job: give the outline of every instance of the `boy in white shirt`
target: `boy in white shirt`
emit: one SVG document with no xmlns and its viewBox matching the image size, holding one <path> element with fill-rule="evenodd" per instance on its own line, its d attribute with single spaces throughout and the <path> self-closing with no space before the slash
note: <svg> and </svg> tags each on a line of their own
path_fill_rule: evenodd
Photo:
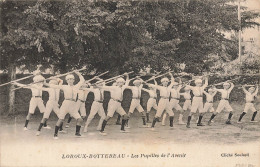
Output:
<svg viewBox="0 0 260 167">
<path fill-rule="evenodd" d="M 190 114 L 189 114 L 187 123 L 186 127 L 189 128 L 190 128 L 190 123 L 192 115 L 197 112 L 198 109 L 200 114 L 199 117 L 199 119 L 197 125 L 198 126 L 204 126 L 201 122 L 202 119 L 204 114 L 203 103 L 203 92 L 206 87 L 207 87 L 208 83 L 208 79 L 206 76 L 204 85 L 202 85 L 202 80 L 200 79 L 196 79 L 195 81 L 195 85 L 197 86 L 193 86 L 187 85 L 186 87 L 190 88 L 192 91 L 194 95 L 191 108 Z"/>
<path fill-rule="evenodd" d="M 183 110 L 186 111 L 189 109 L 190 111 L 191 107 L 191 99 L 190 88 L 186 87 L 184 89 L 185 92 L 184 93 L 180 93 L 180 95 L 184 97 L 185 101 L 183 105 Z"/>
<path fill-rule="evenodd" d="M 254 106 L 254 102 L 256 97 L 257 97 L 258 90 L 258 86 L 257 84 L 255 89 L 255 87 L 250 87 L 247 92 L 247 90 L 246 89 L 244 85 L 242 88 L 246 96 L 245 101 L 246 99 L 246 103 L 244 109 L 244 110 L 241 114 L 237 123 L 242 123 L 241 121 L 243 117 L 248 111 L 249 110 L 253 111 L 253 115 L 250 122 L 258 122 L 256 121 L 255 120 L 255 116 L 256 118 L 257 111 Z"/>
<path fill-rule="evenodd" d="M 142 81 L 143 82 L 141 79 L 137 79 L 135 80 L 134 80 L 133 84 L 135 85 L 133 86 L 126 86 L 125 89 L 130 89 L 132 92 L 132 98 L 128 114 L 129 119 L 127 120 L 126 124 L 128 127 L 128 121 L 130 118 L 130 117 L 133 113 L 136 108 L 142 115 L 143 124 L 144 128 L 146 126 L 146 122 L 145 117 L 146 115 L 143 108 L 140 103 L 141 93 L 141 91 L 143 87 Z"/>
<path fill-rule="evenodd" d="M 175 110 L 180 112 L 179 117 L 179 124 L 181 125 L 186 124 L 183 121 L 183 110 L 179 104 L 180 96 L 180 90 L 182 89 L 181 78 L 179 83 L 175 82 L 173 84 L 173 88 L 171 90 L 171 97 L 170 104 L 169 104 L 171 109 L 175 109 Z M 162 121 L 162 125 L 165 126 L 165 120 L 167 116 L 167 115 L 168 114 L 164 113 Z"/>
<path fill-rule="evenodd" d="M 29 110 L 28 115 L 27 115 L 25 123 L 24 128 L 25 131 L 29 129 L 27 128 L 31 115 L 34 114 L 36 107 L 38 107 L 39 108 L 41 113 L 44 113 L 46 109 L 43 103 L 42 96 L 43 83 L 45 79 L 44 77 L 40 75 L 36 75 L 33 79 L 34 84 L 30 85 L 26 85 L 15 82 L 14 83 L 15 85 L 29 89 L 31 89 L 32 93 L 32 97 L 30 101 Z"/>
<path fill-rule="evenodd" d="M 172 74 L 170 73 L 169 73 L 171 77 L 171 83 L 168 87 L 169 79 L 167 78 L 162 78 L 161 80 L 162 86 L 152 84 L 148 84 L 148 86 L 155 88 L 160 91 L 160 99 L 158 105 L 158 109 L 152 123 L 152 127 L 151 125 L 152 130 L 154 130 L 155 125 L 159 120 L 159 119 L 165 110 L 169 115 L 170 117 L 170 128 L 173 128 L 173 124 L 174 114 L 172 110 L 169 105 L 169 101 L 171 89 L 174 83 L 174 79 Z"/>
<path fill-rule="evenodd" d="M 209 88 L 207 93 L 206 91 L 202 92 L 206 95 L 206 103 L 204 104 L 204 108 L 205 112 L 204 110 L 205 113 L 209 111 L 209 112 L 213 112 L 215 111 L 213 107 L 214 96 L 216 95 L 217 91 L 213 90 L 215 89 Z"/>
<path fill-rule="evenodd" d="M 120 132 L 125 133 L 130 132 L 125 130 L 125 125 L 126 121 L 129 117 L 128 116 L 124 110 L 121 105 L 123 98 L 123 93 L 125 89 L 126 85 L 127 87 L 129 83 L 129 78 L 128 74 L 123 74 L 127 76 L 126 82 L 123 78 L 118 78 L 116 81 L 116 86 L 97 86 L 105 91 L 109 91 L 111 94 L 111 98 L 108 104 L 107 115 L 102 124 L 102 126 L 100 132 L 101 135 L 107 135 L 104 131 L 106 125 L 108 120 L 114 115 L 114 112 L 118 112 L 122 117 L 122 121 L 121 128 Z"/>
<path fill-rule="evenodd" d="M 91 107 L 90 113 L 85 124 L 84 130 L 85 134 L 88 130 L 88 126 L 91 122 L 95 115 L 98 113 L 100 117 L 99 123 L 97 127 L 97 130 L 100 131 L 103 122 L 106 117 L 106 115 L 104 111 L 103 105 L 104 95 L 104 90 L 100 88 L 96 87 L 98 86 L 103 87 L 101 86 L 105 86 L 105 83 L 100 81 L 103 81 L 102 79 L 97 78 L 99 81 L 96 82 L 97 86 L 92 86 L 89 88 L 85 88 L 83 89 L 94 93 L 94 100 Z"/>
<path fill-rule="evenodd" d="M 214 111 L 208 123 L 208 125 L 211 125 L 212 121 L 216 115 L 222 111 L 224 109 L 226 109 L 229 113 L 228 118 L 226 122 L 226 124 L 231 124 L 231 119 L 233 114 L 233 110 L 229 103 L 229 99 L 230 95 L 231 92 L 234 87 L 234 84 L 232 83 L 225 82 L 223 85 L 224 89 L 214 89 L 217 91 L 221 93 L 222 95 L 222 97 L 215 112 Z"/>
<path fill-rule="evenodd" d="M 77 120 L 75 137 L 79 137 L 81 136 L 80 132 L 81 124 L 83 120 L 78 112 L 75 108 L 76 104 L 76 101 L 77 93 L 79 89 L 84 83 L 85 80 L 84 79 L 82 75 L 77 71 L 74 72 L 79 76 L 80 81 L 75 85 L 74 84 L 75 79 L 74 75 L 70 74 L 65 77 L 67 78 L 65 78 L 68 84 L 69 85 L 54 85 L 46 84 L 45 82 L 45 85 L 51 87 L 49 88 L 54 88 L 63 90 L 65 99 L 64 100 L 60 108 L 59 119 L 56 124 L 55 129 L 54 135 L 54 139 L 58 139 L 58 131 L 67 113 L 68 113 Z"/>
<path fill-rule="evenodd" d="M 49 95 L 49 99 L 46 105 L 46 111 L 45 111 L 42 119 L 37 132 L 36 135 L 39 136 L 40 134 L 41 129 L 46 123 L 49 118 L 50 115 L 52 111 L 53 110 L 58 117 L 59 111 L 59 103 L 58 105 L 60 94 L 60 89 L 48 88 L 44 88 L 41 90 L 46 91 L 47 91 Z M 49 81 L 49 84 L 58 85 L 58 84 L 61 85 L 63 84 L 63 81 L 59 79 L 53 79 Z M 52 129 L 48 126 L 44 128 L 50 129 Z M 62 129 L 59 130 L 62 131 Z"/>
<path fill-rule="evenodd" d="M 147 111 L 146 113 L 147 123 L 150 123 L 149 116 L 149 114 L 152 108 L 153 108 L 157 111 L 158 108 L 156 100 L 157 98 L 157 89 L 150 86 L 149 85 L 149 89 L 148 89 L 143 88 L 141 89 L 149 94 L 149 98 L 147 102 Z M 157 85 L 158 85 L 155 79 L 152 80 L 154 80 L 154 84 Z M 156 77 L 151 77 L 154 78 Z"/>
</svg>

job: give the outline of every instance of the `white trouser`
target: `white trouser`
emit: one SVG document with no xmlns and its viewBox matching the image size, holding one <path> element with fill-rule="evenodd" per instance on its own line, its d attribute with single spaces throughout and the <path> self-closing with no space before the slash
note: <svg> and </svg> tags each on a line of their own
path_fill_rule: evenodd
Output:
<svg viewBox="0 0 260 167">
<path fill-rule="evenodd" d="M 191 109 L 191 100 L 185 100 L 184 104 L 183 105 L 183 110 Z"/>
<path fill-rule="evenodd" d="M 206 102 L 204 106 L 204 112 L 209 112 L 207 111 L 211 112 L 214 112 L 215 111 L 213 107 L 213 103 Z"/>
<path fill-rule="evenodd" d="M 149 98 L 147 102 L 147 112 L 149 113 L 153 107 L 156 111 L 158 109 L 157 102 L 156 104 L 156 99 L 152 98 Z"/>
<path fill-rule="evenodd" d="M 143 112 L 144 110 L 141 105 L 140 103 L 140 99 L 132 99 L 131 104 L 129 109 L 129 113 L 133 113 L 136 108 L 139 112 Z"/>
<path fill-rule="evenodd" d="M 196 113 L 197 111 L 198 109 L 199 111 L 199 113 L 204 113 L 203 104 L 203 98 L 201 97 L 195 97 L 194 95 L 191 108 L 191 113 Z"/>
<path fill-rule="evenodd" d="M 171 99 L 170 102 L 170 108 L 173 109 L 173 108 L 178 111 L 182 110 L 181 106 L 179 104 L 179 100 L 177 99 Z"/>
<path fill-rule="evenodd" d="M 75 109 L 76 103 L 75 101 L 68 100 L 64 100 L 60 108 L 59 118 L 62 119 L 64 119 L 66 115 L 67 114 L 69 113 L 71 117 L 75 118 L 76 120 L 82 117 L 80 115 L 78 112 L 79 111 Z"/>
<path fill-rule="evenodd" d="M 108 104 L 108 109 L 107 116 L 112 117 L 113 117 L 114 113 L 115 112 L 119 113 L 121 116 L 126 114 L 126 113 L 122 107 L 120 102 L 116 101 L 112 99 L 111 98 Z"/>
<path fill-rule="evenodd" d="M 256 110 L 253 103 L 247 103 L 246 102 L 245 107 L 243 112 L 247 113 L 249 109 L 250 110 L 254 112 L 256 111 Z"/>
<path fill-rule="evenodd" d="M 30 101 L 29 109 L 29 113 L 32 114 L 34 114 L 36 107 L 38 107 L 41 113 L 44 113 L 46 109 L 43 103 L 43 100 L 39 97 L 32 97 Z"/>
<path fill-rule="evenodd" d="M 86 112 L 85 103 L 84 101 L 77 100 L 75 107 L 75 109 L 77 112 L 80 111 L 80 115 L 82 116 L 86 116 Z"/>
<path fill-rule="evenodd" d="M 60 116 L 58 116 L 59 114 L 59 106 L 58 101 L 50 100 L 49 99 L 46 105 L 46 110 L 43 116 L 43 118 L 44 118 L 48 119 L 50 115 L 50 114 L 53 110 L 58 117 Z"/>
<path fill-rule="evenodd" d="M 106 117 L 106 115 L 104 111 L 103 104 L 103 103 L 95 101 L 92 104 L 91 108 L 90 113 L 87 120 L 85 124 L 85 127 L 89 127 L 88 126 L 91 122 L 95 115 L 98 113 L 101 118 L 100 117 L 99 123 L 97 129 L 99 129 L 100 131 L 102 124 L 103 121 Z"/>
<path fill-rule="evenodd" d="M 216 110 L 217 113 L 219 113 L 224 109 L 225 109 L 230 112 L 233 111 L 232 107 L 230 105 L 228 100 L 222 100 L 224 99 L 220 100 L 220 101 Z"/>
<path fill-rule="evenodd" d="M 169 105 L 169 99 L 167 99 L 161 98 L 159 101 L 158 105 L 158 109 L 156 113 L 155 117 L 161 117 L 161 116 L 164 111 L 165 109 L 166 111 L 169 115 L 170 116 L 174 116 L 174 114 L 172 110 Z"/>
</svg>

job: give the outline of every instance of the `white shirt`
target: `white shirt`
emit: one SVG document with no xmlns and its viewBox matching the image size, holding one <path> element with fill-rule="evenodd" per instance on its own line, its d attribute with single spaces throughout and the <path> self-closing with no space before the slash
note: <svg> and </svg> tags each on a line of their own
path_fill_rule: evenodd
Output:
<svg viewBox="0 0 260 167">
<path fill-rule="evenodd" d="M 97 101 L 103 101 L 104 99 L 104 90 L 103 89 L 95 88 L 91 87 L 91 88 L 86 89 L 94 93 L 94 100 Z"/>
<path fill-rule="evenodd" d="M 66 99 L 68 100 L 72 100 L 76 101 L 77 95 L 78 92 L 80 88 L 84 82 L 84 80 L 83 76 L 78 77 L 80 78 L 80 81 L 75 85 L 69 86 L 71 85 L 54 85 L 50 84 L 50 86 L 51 88 L 62 89 L 64 93 L 65 101 Z"/>
<path fill-rule="evenodd" d="M 78 90 L 78 99 L 82 101 L 86 101 L 86 99 L 88 95 L 89 91 L 85 90 Z"/>
<path fill-rule="evenodd" d="M 216 93 L 215 91 L 213 94 L 209 94 L 209 93 L 205 91 L 203 92 L 206 96 L 206 101 L 209 102 L 213 102 L 214 97 Z"/>
<path fill-rule="evenodd" d="M 42 96 L 42 89 L 43 87 L 42 86 L 34 85 L 32 85 L 34 86 L 30 88 L 32 93 L 32 97 L 37 96 Z"/>
<path fill-rule="evenodd" d="M 123 99 L 123 93 L 126 87 L 128 86 L 129 82 L 130 81 L 126 81 L 125 85 L 121 86 L 123 87 L 115 86 L 103 86 L 102 89 L 106 91 L 109 91 L 111 93 L 111 97 L 112 99 L 122 101 Z"/>
<path fill-rule="evenodd" d="M 132 92 L 132 97 L 135 98 L 141 98 L 141 92 L 143 85 L 142 83 L 139 87 L 135 86 L 126 86 L 126 89 L 130 89 Z"/>
<path fill-rule="evenodd" d="M 257 88 L 254 93 L 251 94 L 251 93 L 244 89 L 244 91 L 246 95 L 245 100 L 246 98 L 246 102 L 253 102 L 255 97 L 256 97 L 258 92 L 258 88 Z"/>
<path fill-rule="evenodd" d="M 49 88 L 45 88 L 46 92 L 47 91 L 49 95 L 49 100 L 54 101 L 59 101 L 60 93 L 60 89 Z"/>
<path fill-rule="evenodd" d="M 185 96 L 183 97 L 187 100 L 190 100 L 191 98 L 191 96 L 190 91 L 188 92 L 180 93 L 180 95 Z"/>
<path fill-rule="evenodd" d="M 180 97 L 180 92 L 179 92 L 181 88 L 181 86 L 180 86 L 176 89 L 171 89 L 171 97 L 174 98 L 179 99 Z"/>
</svg>

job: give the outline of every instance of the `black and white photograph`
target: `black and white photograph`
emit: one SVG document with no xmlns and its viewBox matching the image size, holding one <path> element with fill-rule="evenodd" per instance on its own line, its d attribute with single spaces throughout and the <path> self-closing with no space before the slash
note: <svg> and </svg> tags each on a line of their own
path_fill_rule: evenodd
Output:
<svg viewBox="0 0 260 167">
<path fill-rule="evenodd" d="M 0 0 L 0 42 L 0 167 L 157 167 L 260 167 L 260 97 L 259 93 L 260 77 L 260 0 Z"/>
</svg>

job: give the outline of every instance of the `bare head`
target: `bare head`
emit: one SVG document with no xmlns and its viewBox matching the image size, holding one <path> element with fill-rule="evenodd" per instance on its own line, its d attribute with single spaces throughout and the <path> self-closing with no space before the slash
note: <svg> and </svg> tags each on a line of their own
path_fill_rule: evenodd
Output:
<svg viewBox="0 0 260 167">
<path fill-rule="evenodd" d="M 167 78 L 163 78 L 162 77 L 161 82 L 164 87 L 167 87 L 169 82 L 169 79 Z"/>
<path fill-rule="evenodd" d="M 226 90 L 230 88 L 230 83 L 226 82 L 223 84 L 224 89 Z"/>
<path fill-rule="evenodd" d="M 195 84 L 197 87 L 201 87 L 202 85 L 202 80 L 201 79 L 197 79 L 195 80 Z"/>
<path fill-rule="evenodd" d="M 68 85 L 72 86 L 74 83 L 75 79 L 74 75 L 70 74 L 68 75 L 67 75 L 65 79 L 67 80 L 65 81 L 69 84 Z"/>
</svg>

